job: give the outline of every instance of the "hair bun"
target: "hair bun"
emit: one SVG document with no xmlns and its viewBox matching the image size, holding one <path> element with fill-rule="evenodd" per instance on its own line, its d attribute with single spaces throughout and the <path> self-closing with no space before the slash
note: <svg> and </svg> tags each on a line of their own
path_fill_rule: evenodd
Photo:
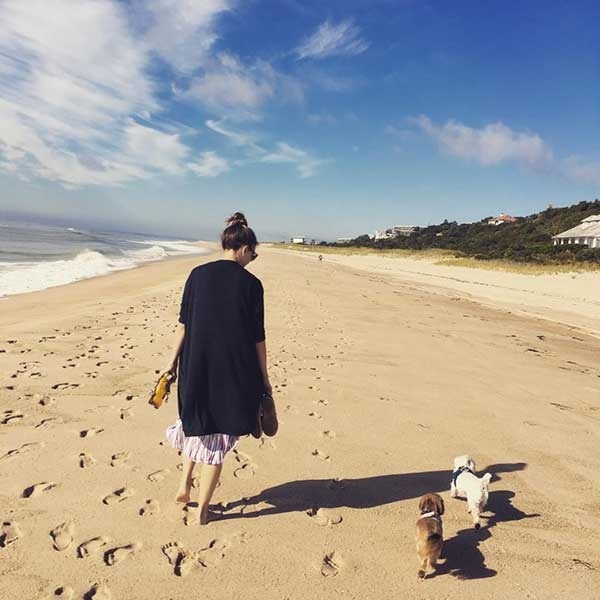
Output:
<svg viewBox="0 0 600 600">
<path fill-rule="evenodd" d="M 235 212 L 226 222 L 226 226 L 228 227 L 233 225 L 240 224 L 248 228 L 248 223 L 246 218 L 243 213 Z"/>
</svg>

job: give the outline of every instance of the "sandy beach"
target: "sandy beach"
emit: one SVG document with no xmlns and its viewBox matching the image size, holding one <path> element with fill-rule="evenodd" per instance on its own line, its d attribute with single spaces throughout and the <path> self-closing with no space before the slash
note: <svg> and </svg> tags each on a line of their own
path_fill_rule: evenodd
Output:
<svg viewBox="0 0 600 600">
<path fill-rule="evenodd" d="M 261 246 L 259 259 L 249 267 L 264 282 L 270 370 L 281 428 L 276 438 L 246 439 L 227 458 L 214 501 L 219 518 L 200 528 L 196 507 L 174 503 L 181 459 L 165 442 L 164 431 L 177 417 L 176 389 L 167 405 L 156 411 L 146 403 L 157 374 L 169 364 L 183 283 L 192 267 L 211 256 L 174 259 L 50 289 L 0 300 L 0 391 L 0 515 L 3 524 L 0 570 L 3 599 L 95 598 L 99 600 L 158 600 L 244 598 L 263 600 L 429 598 L 533 599 L 598 598 L 600 525 L 600 329 L 598 293 L 582 274 L 546 294 L 540 279 L 482 273 L 484 284 L 466 281 L 464 272 L 441 266 L 456 285 L 446 286 L 425 271 L 381 258 L 337 257 L 322 261 Z M 446 502 L 444 559 L 435 577 L 418 581 L 414 536 L 418 499 L 425 492 L 440 492 Z M 471 453 L 480 472 L 491 472 L 490 499 L 481 530 L 473 529 L 464 501 L 450 498 L 449 485 L 454 456 Z M 178 556 L 192 556 L 182 569 Z"/>
</svg>

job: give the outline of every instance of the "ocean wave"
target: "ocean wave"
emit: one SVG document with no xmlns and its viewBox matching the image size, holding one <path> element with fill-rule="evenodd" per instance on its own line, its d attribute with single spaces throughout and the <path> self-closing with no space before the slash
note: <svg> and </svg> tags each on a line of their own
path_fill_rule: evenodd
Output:
<svg viewBox="0 0 600 600">
<path fill-rule="evenodd" d="M 145 262 L 154 261 L 177 255 L 208 252 L 203 249 L 194 247 L 194 253 L 188 249 L 177 249 L 178 244 L 182 245 L 187 242 L 160 242 L 139 250 L 122 250 L 120 255 L 106 255 L 98 251 L 86 249 L 70 259 L 50 260 L 35 262 L 6 262 L 0 263 L 0 297 L 10 295 L 40 290 L 98 276 L 106 275 L 112 272 L 133 268 Z M 167 244 L 174 247 L 165 247 Z"/>
<path fill-rule="evenodd" d="M 144 245 L 150 245 L 153 247 L 159 247 L 163 248 L 168 256 L 182 255 L 187 254 L 202 254 L 210 252 L 209 250 L 193 245 L 188 241 L 184 240 L 127 240 L 131 242 Z"/>
</svg>

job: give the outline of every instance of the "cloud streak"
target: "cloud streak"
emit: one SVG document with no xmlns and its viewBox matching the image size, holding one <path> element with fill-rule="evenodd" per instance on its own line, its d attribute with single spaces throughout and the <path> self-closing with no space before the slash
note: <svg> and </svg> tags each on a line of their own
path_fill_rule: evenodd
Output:
<svg viewBox="0 0 600 600">
<path fill-rule="evenodd" d="M 245 159 L 242 163 L 290 164 L 296 167 L 297 172 L 301 178 L 308 178 L 317 174 L 320 168 L 329 161 L 314 157 L 306 151 L 284 142 L 277 143 L 274 149 L 268 150 L 257 142 L 252 135 L 234 130 L 220 121 L 207 120 L 205 125 L 213 131 L 227 138 L 234 145 L 245 150 Z"/>
<path fill-rule="evenodd" d="M 309 59 L 322 59 L 337 56 L 354 56 L 364 52 L 369 48 L 369 43 L 361 37 L 360 29 L 356 26 L 352 20 L 345 20 L 337 24 L 326 21 L 321 24 L 314 33 L 303 41 L 294 51 L 298 60 Z"/>
</svg>

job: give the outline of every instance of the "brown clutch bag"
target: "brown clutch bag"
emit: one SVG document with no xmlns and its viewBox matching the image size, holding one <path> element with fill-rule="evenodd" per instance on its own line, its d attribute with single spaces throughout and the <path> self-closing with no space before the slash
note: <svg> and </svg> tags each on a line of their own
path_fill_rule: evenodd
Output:
<svg viewBox="0 0 600 600">
<path fill-rule="evenodd" d="M 153 406 L 157 409 L 161 407 L 163 403 L 167 401 L 170 391 L 171 384 L 175 379 L 175 375 L 169 371 L 167 371 L 161 375 L 149 399 L 149 404 Z"/>
</svg>

